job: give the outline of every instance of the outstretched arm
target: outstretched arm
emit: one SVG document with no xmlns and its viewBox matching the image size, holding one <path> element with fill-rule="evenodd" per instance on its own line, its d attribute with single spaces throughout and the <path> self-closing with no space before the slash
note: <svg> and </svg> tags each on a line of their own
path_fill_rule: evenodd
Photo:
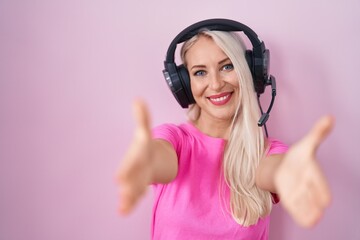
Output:
<svg viewBox="0 0 360 240">
<path fill-rule="evenodd" d="M 120 199 L 119 208 L 119 213 L 126 214 L 130 212 L 145 192 L 149 184 L 156 183 L 167 183 L 171 181 L 176 177 L 178 168 L 177 155 L 171 144 L 163 140 L 155 140 L 151 138 L 150 117 L 144 102 L 140 101 L 136 101 L 134 104 L 134 116 L 136 123 L 133 140 L 127 152 L 122 160 L 119 168 L 116 174 L 117 182 L 119 186 L 119 195 Z"/>
<path fill-rule="evenodd" d="M 316 153 L 317 149 L 327 136 L 333 127 L 334 121 L 332 117 L 327 116 L 322 118 L 316 123 L 311 131 L 303 138 L 291 147 L 286 154 L 282 154 L 270 156 L 271 159 L 265 159 L 261 162 L 257 171 L 257 177 L 256 182 L 259 187 L 265 190 L 271 191 L 279 194 L 283 206 L 299 225 L 306 227 L 314 226 L 322 216 L 325 209 L 330 204 L 331 194 L 326 179 L 316 159 Z"/>
</svg>

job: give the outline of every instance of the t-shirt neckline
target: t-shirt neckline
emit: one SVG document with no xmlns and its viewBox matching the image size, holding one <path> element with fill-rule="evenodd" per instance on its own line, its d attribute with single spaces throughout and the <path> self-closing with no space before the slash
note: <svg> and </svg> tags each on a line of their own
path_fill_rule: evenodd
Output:
<svg viewBox="0 0 360 240">
<path fill-rule="evenodd" d="M 190 131 L 203 138 L 208 139 L 212 141 L 217 141 L 223 143 L 227 142 L 226 141 L 226 139 L 221 138 L 217 137 L 213 137 L 206 134 L 199 130 L 192 122 L 188 121 L 185 125 L 187 126 Z"/>
</svg>

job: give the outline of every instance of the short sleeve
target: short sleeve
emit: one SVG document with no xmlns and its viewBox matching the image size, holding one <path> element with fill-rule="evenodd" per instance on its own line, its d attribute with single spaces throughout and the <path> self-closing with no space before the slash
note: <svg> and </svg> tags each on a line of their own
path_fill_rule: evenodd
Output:
<svg viewBox="0 0 360 240">
<path fill-rule="evenodd" d="M 289 146 L 280 141 L 276 139 L 271 138 L 269 139 L 268 140 L 270 145 L 267 154 L 267 156 L 274 154 L 281 154 L 287 152 Z M 272 202 L 275 204 L 279 202 L 280 200 L 279 196 L 277 194 L 271 193 L 272 197 Z"/>
<path fill-rule="evenodd" d="M 277 154 L 281 154 L 287 152 L 289 146 L 280 141 L 276 139 L 270 138 L 268 140 L 270 145 L 267 153 L 267 157 L 268 155 Z"/>
<path fill-rule="evenodd" d="M 180 140 L 182 136 L 181 131 L 176 125 L 172 124 L 161 124 L 163 125 L 156 126 L 156 127 L 152 129 L 152 135 L 153 139 L 162 139 L 167 141 L 172 144 L 177 153 L 178 151 L 180 146 L 179 146 L 181 141 Z"/>
</svg>

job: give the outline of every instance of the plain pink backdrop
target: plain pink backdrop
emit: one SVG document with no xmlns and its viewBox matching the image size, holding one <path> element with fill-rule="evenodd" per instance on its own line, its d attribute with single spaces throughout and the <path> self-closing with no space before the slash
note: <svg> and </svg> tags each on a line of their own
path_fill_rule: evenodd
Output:
<svg viewBox="0 0 360 240">
<path fill-rule="evenodd" d="M 300 229 L 278 204 L 273 211 L 270 238 L 275 240 L 300 239 L 360 239 L 360 230 L 357 223 L 360 210 L 360 163 L 358 155 L 360 109 L 358 105 L 360 40 L 360 0 L 338 0 L 210 1 L 185 1 L 75 0 L 56 1 L 38 0 L 27 1 L 13 0 L 0 0 L 0 240 L 34 239 L 38 240 L 83 239 L 91 240 L 108 239 L 149 239 L 152 195 L 150 190 L 131 216 L 124 218 L 117 215 L 117 190 L 114 181 L 114 173 L 130 141 L 134 125 L 131 113 L 131 101 L 140 96 L 147 101 L 152 114 L 153 125 L 165 122 L 179 123 L 185 119 L 185 114 L 168 90 L 161 73 L 166 50 L 173 37 L 186 26 L 203 19 L 217 17 L 231 18 L 249 25 L 265 42 L 271 53 L 271 73 L 277 77 L 278 95 L 268 126 L 271 135 L 291 144 L 305 134 L 320 116 L 330 113 L 336 117 L 336 129 L 319 149 L 319 161 L 329 179 L 334 196 L 331 207 L 327 210 L 323 220 L 313 230 Z"/>
</svg>

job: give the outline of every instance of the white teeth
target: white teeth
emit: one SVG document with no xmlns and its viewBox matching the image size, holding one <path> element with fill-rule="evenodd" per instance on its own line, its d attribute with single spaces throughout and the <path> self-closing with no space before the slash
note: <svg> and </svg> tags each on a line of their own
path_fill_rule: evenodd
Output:
<svg viewBox="0 0 360 240">
<path fill-rule="evenodd" d="M 228 95 L 225 96 L 217 98 L 210 98 L 211 100 L 215 102 L 219 102 L 224 100 L 228 98 L 230 96 Z"/>
</svg>

